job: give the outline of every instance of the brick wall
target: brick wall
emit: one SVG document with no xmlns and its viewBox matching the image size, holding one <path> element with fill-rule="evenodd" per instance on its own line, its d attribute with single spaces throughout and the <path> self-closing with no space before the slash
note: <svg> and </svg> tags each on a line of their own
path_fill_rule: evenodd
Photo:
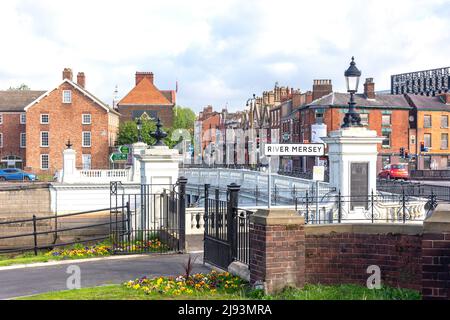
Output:
<svg viewBox="0 0 450 320">
<path fill-rule="evenodd" d="M 305 245 L 306 255 L 306 283 L 335 284 L 356 284 L 365 286 L 367 279 L 370 275 L 366 272 L 369 265 L 378 265 L 381 270 L 382 283 L 391 286 L 421 290 L 421 253 L 422 239 L 420 235 L 387 234 L 365 234 L 343 233 L 333 233 L 318 235 L 310 235 L 307 232 Z"/>
<path fill-rule="evenodd" d="M 27 160 L 26 165 L 29 170 L 39 174 L 53 174 L 58 170 L 62 169 L 62 152 L 66 148 L 65 144 L 69 138 L 77 153 L 76 166 L 82 169 L 82 154 L 91 154 L 91 169 L 105 169 L 109 168 L 109 119 L 107 111 L 77 90 L 68 83 L 64 83 L 53 91 L 45 98 L 27 110 L 27 124 L 26 133 L 27 145 L 26 152 Z M 40 154 L 49 154 L 50 162 L 50 170 L 41 170 L 40 165 Z M 40 131 L 49 131 L 49 148 L 40 147 Z M 82 147 L 82 131 L 91 131 L 91 147 Z M 62 104 L 62 90 L 72 90 L 72 103 L 68 104 Z M 85 112 L 91 114 L 91 125 L 82 125 L 82 116 Z M 49 114 L 49 124 L 40 124 L 40 114 Z"/>
<path fill-rule="evenodd" d="M 450 292 L 449 288 L 450 284 L 450 232 L 446 233 L 425 233 L 423 237 L 422 248 L 423 278 L 422 285 L 423 287 L 422 292 L 424 299 L 450 299 Z"/>
<path fill-rule="evenodd" d="M 25 148 L 20 148 L 20 133 L 26 133 L 25 124 L 20 123 L 20 112 L 2 112 L 2 116 L 3 120 L 0 124 L 0 132 L 3 136 L 3 145 L 0 149 L 0 159 L 7 156 L 13 155 L 22 158 L 24 164 L 25 162 Z"/>
</svg>

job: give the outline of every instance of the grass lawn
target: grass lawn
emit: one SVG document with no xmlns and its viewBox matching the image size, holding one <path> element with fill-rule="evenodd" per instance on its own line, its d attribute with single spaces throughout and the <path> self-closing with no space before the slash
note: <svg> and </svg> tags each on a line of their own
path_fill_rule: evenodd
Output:
<svg viewBox="0 0 450 320">
<path fill-rule="evenodd" d="M 371 290 L 361 286 L 351 285 L 321 286 L 323 285 L 307 285 L 302 289 L 287 289 L 278 295 L 266 296 L 260 291 L 243 291 L 240 293 L 229 294 L 220 292 L 213 294 L 209 293 L 184 295 L 175 296 L 156 293 L 146 294 L 139 290 L 134 290 L 121 285 L 109 285 L 97 287 L 47 293 L 20 299 L 23 300 L 160 300 L 171 299 L 194 300 L 198 299 L 213 300 L 245 299 L 266 300 L 420 300 L 422 296 L 417 292 L 412 290 L 400 289 L 385 287 L 379 290 Z"/>
<path fill-rule="evenodd" d="M 0 256 L 0 267 L 13 265 L 20 264 L 26 264 L 42 262 L 45 262 L 61 260 L 63 259 L 61 257 L 57 257 L 45 256 L 44 254 L 40 254 L 36 256 L 26 254 L 28 255 L 21 255 L 13 257 L 7 256 Z"/>
</svg>

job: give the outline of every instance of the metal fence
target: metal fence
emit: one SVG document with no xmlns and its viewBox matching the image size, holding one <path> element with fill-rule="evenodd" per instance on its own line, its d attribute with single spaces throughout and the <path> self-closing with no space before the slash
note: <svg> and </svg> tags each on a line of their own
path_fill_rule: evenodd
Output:
<svg viewBox="0 0 450 320">
<path fill-rule="evenodd" d="M 110 230 L 115 229 L 115 225 L 125 224 L 126 220 L 113 220 L 109 219 L 109 215 L 105 215 L 103 222 L 87 224 L 76 222 L 74 227 L 63 227 L 64 224 L 70 225 L 70 222 L 65 220 L 81 217 L 85 217 L 90 214 L 102 212 L 109 212 L 110 208 L 73 213 L 46 217 L 38 217 L 34 214 L 32 218 L 1 222 L 0 225 L 6 231 L 8 226 L 13 230 L 18 228 L 26 230 L 23 232 L 13 232 L 9 234 L 5 231 L 6 235 L 0 236 L 0 254 L 15 253 L 20 252 L 33 251 L 36 256 L 40 250 L 46 250 L 82 243 L 93 243 L 105 240 L 110 239 Z M 126 203 L 124 206 L 117 207 L 118 210 L 123 210 L 126 216 L 129 211 L 129 207 Z M 22 246 L 11 246 L 8 242 L 14 241 L 23 242 Z M 95 236 L 87 236 L 81 237 L 76 231 L 84 231 L 85 234 L 90 234 Z M 60 241 L 65 237 L 71 239 L 77 239 L 70 241 Z"/>
<path fill-rule="evenodd" d="M 305 217 L 305 223 L 310 224 L 325 224 L 350 222 L 377 223 L 383 222 L 388 223 L 397 223 L 420 222 L 434 210 L 437 204 L 436 196 L 432 194 L 428 196 L 421 197 L 409 195 L 404 191 L 400 194 L 386 193 L 381 193 L 366 195 L 346 196 L 339 194 L 331 194 L 324 197 L 308 196 L 296 198 L 295 210 L 300 214 Z"/>
<path fill-rule="evenodd" d="M 410 196 L 425 197 L 429 197 L 434 196 L 437 201 L 444 202 L 450 202 L 450 186 L 436 185 L 419 183 L 419 182 L 400 181 L 392 180 L 379 179 L 377 182 L 377 190 L 396 194 L 400 194 L 404 193 Z"/>
</svg>

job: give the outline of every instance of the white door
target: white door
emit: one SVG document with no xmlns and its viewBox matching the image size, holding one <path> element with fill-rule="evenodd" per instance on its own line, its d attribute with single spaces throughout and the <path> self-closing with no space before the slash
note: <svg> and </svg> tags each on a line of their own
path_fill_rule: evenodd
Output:
<svg viewBox="0 0 450 320">
<path fill-rule="evenodd" d="M 83 170 L 90 170 L 91 168 L 91 154 L 83 154 L 82 157 L 82 162 Z"/>
</svg>

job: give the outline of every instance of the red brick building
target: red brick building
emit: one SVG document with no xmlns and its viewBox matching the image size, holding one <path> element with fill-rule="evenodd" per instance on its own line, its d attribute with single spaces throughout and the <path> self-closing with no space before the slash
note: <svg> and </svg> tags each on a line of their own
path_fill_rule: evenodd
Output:
<svg viewBox="0 0 450 320">
<path fill-rule="evenodd" d="M 408 146 L 409 120 L 410 112 L 412 108 L 406 99 L 403 95 L 375 94 L 375 84 L 372 78 L 367 78 L 364 87 L 364 93 L 355 95 L 356 108 L 361 117 L 361 123 L 371 130 L 375 130 L 379 136 L 385 136 L 384 141 L 378 147 L 379 154 L 377 168 L 379 171 L 385 164 L 400 162 L 400 148 Z M 343 122 L 344 116 L 348 109 L 349 93 L 344 93 L 332 92 L 314 101 L 299 108 L 300 116 L 300 135 L 302 140 L 311 141 L 311 125 L 318 123 L 322 123 L 326 125 L 327 132 L 334 131 L 340 128 Z M 315 158 L 305 158 L 301 161 L 300 171 L 311 171 L 314 164 Z"/>
<path fill-rule="evenodd" d="M 176 92 L 173 90 L 159 90 L 154 84 L 154 75 L 150 72 L 136 72 L 135 79 L 135 87 L 123 98 L 118 102 L 117 107 L 118 111 L 121 115 L 120 122 L 134 120 L 139 117 L 156 120 L 159 117 L 165 127 L 171 127 L 173 123 L 173 114 L 176 101 Z"/>
<path fill-rule="evenodd" d="M 26 124 L 27 120 L 24 108 L 30 103 L 46 92 L 44 91 L 39 91 L 23 90 L 18 91 L 14 90 L 9 90 L 7 91 L 0 91 L 0 168 L 8 167 L 23 168 L 26 161 Z"/>
<path fill-rule="evenodd" d="M 73 82 L 72 70 L 67 68 L 63 72 L 63 81 L 54 88 L 39 96 L 25 107 L 27 121 L 26 130 L 26 169 L 39 174 L 53 174 L 62 168 L 62 154 L 68 140 L 73 144 L 72 148 L 77 151 L 76 166 L 81 169 L 107 169 L 110 165 L 109 161 L 110 147 L 115 145 L 119 123 L 119 113 L 101 101 L 85 89 L 86 79 L 84 73 L 77 73 L 77 83 Z"/>
</svg>

